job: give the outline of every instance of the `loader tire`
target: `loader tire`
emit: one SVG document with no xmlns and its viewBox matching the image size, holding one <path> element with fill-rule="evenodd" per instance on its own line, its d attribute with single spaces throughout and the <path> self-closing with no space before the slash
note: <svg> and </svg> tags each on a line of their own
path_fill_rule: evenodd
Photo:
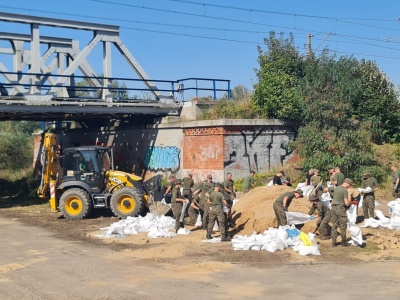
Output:
<svg viewBox="0 0 400 300">
<path fill-rule="evenodd" d="M 136 217 L 140 214 L 143 209 L 143 199 L 141 194 L 135 189 L 131 187 L 122 187 L 114 192 L 112 196 L 110 205 L 113 212 L 116 216 L 121 218 L 125 218 L 129 216 Z"/>
<path fill-rule="evenodd" d="M 67 190 L 61 195 L 60 199 L 59 208 L 65 218 L 73 220 L 77 220 L 85 218 L 91 213 L 92 207 L 92 203 L 88 194 L 85 190 L 77 188 L 73 188 L 68 190 Z"/>
</svg>

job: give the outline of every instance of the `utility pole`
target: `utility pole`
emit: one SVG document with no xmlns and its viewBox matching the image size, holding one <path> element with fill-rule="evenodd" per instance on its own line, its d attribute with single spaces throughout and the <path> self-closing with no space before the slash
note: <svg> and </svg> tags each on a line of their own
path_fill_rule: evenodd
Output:
<svg viewBox="0 0 400 300">
<path fill-rule="evenodd" d="M 311 40 L 312 36 L 309 32 L 307 40 L 307 56 L 309 57 L 313 56 L 312 55 Z"/>
</svg>

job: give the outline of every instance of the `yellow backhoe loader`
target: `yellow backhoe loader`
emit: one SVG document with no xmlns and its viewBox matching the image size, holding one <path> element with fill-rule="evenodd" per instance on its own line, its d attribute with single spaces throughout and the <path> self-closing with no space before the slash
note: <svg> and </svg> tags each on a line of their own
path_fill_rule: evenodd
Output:
<svg viewBox="0 0 400 300">
<path fill-rule="evenodd" d="M 39 198 L 50 198 L 50 207 L 52 211 L 61 211 L 65 218 L 76 220 L 88 217 L 94 208 L 109 207 L 116 216 L 123 218 L 130 216 L 135 217 L 149 210 L 149 204 L 153 202 L 153 197 L 149 187 L 143 183 L 142 177 L 112 169 L 112 163 L 110 157 L 110 147 L 104 146 L 84 146 L 67 148 L 63 150 L 62 155 L 58 152 L 56 135 L 52 133 L 45 133 L 43 138 L 42 159 L 42 173 L 40 185 L 37 191 Z"/>
</svg>

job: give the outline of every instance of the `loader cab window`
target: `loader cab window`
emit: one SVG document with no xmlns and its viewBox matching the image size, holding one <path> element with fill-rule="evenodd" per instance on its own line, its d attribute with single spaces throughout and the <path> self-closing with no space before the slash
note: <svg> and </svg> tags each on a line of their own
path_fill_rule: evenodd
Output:
<svg viewBox="0 0 400 300">
<path fill-rule="evenodd" d="M 80 175 L 80 180 L 87 182 L 92 188 L 96 193 L 96 189 L 100 189 L 103 183 L 101 169 L 101 153 L 94 151 L 80 151 L 79 154 L 78 164 Z"/>
</svg>

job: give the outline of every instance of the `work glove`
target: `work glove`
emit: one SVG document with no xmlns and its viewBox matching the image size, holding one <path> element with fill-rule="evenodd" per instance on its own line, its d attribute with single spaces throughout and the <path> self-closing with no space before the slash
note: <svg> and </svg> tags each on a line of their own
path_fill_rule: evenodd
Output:
<svg viewBox="0 0 400 300">
<path fill-rule="evenodd" d="M 283 209 L 286 213 L 288 211 L 288 207 L 284 207 Z"/>
<path fill-rule="evenodd" d="M 314 216 L 310 216 L 310 220 L 315 220 L 315 217 Z"/>
</svg>

